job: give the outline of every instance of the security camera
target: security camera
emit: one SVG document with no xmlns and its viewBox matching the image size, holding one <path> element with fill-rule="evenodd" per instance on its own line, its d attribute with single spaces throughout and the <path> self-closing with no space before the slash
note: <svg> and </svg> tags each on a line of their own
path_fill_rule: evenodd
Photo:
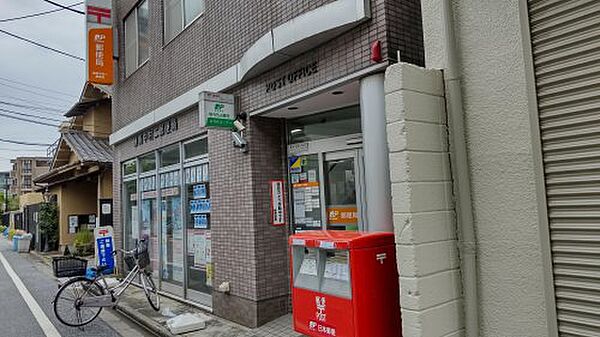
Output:
<svg viewBox="0 0 600 337">
<path fill-rule="evenodd" d="M 238 132 L 243 132 L 246 128 L 246 127 L 241 121 L 236 119 L 233 123 L 234 127 L 236 128 Z"/>
<path fill-rule="evenodd" d="M 233 145 L 236 147 L 240 148 L 242 151 L 243 152 L 247 152 L 247 142 L 241 134 L 237 132 L 232 132 Z"/>
</svg>

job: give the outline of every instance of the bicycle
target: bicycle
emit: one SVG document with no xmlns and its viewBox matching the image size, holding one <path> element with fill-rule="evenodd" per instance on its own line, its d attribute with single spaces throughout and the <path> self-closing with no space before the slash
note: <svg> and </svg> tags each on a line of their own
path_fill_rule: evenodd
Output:
<svg viewBox="0 0 600 337">
<path fill-rule="evenodd" d="M 150 262 L 147 245 L 147 238 L 143 238 L 137 245 L 135 249 L 128 251 L 121 249 L 113 250 L 113 256 L 119 252 L 123 253 L 124 259 L 130 270 L 126 277 L 113 287 L 109 285 L 103 272 L 109 267 L 105 265 L 101 265 L 91 268 L 95 274 L 93 279 L 81 276 L 70 279 L 60 287 L 53 301 L 54 312 L 58 320 L 65 325 L 73 327 L 81 327 L 90 323 L 96 318 L 105 307 L 115 307 L 124 292 L 138 276 L 142 287 L 151 306 L 156 311 L 160 310 L 160 299 L 157 288 L 152 280 L 151 271 L 145 270 Z"/>
</svg>

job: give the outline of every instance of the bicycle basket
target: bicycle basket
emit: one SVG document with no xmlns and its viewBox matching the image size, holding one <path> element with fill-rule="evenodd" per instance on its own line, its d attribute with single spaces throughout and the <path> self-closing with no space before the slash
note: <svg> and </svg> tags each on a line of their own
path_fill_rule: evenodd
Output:
<svg viewBox="0 0 600 337">
<path fill-rule="evenodd" d="M 124 258 L 125 263 L 128 269 L 128 270 L 132 270 L 135 266 L 136 264 L 135 259 L 132 255 L 126 254 L 125 254 L 123 258 Z"/>
<path fill-rule="evenodd" d="M 74 257 L 68 256 L 66 257 L 53 257 L 52 263 L 53 267 L 53 272 L 55 277 L 69 277 L 82 276 L 86 275 L 87 263 L 89 262 L 85 259 Z"/>
<path fill-rule="evenodd" d="M 137 256 L 138 260 L 138 264 L 141 269 L 145 269 L 150 263 L 150 259 L 147 244 L 143 243 L 141 244 L 140 245 L 140 251 Z"/>
</svg>

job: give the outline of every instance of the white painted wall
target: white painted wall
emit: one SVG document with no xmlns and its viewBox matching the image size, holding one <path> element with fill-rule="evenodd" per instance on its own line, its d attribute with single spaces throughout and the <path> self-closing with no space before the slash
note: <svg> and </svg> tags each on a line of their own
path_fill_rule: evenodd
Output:
<svg viewBox="0 0 600 337">
<path fill-rule="evenodd" d="M 443 80 L 441 70 L 427 70 L 406 64 L 397 64 L 387 69 L 385 83 L 387 128 L 392 190 L 392 204 L 397 247 L 397 256 L 400 280 L 403 333 L 404 337 L 416 337 L 461 336 L 463 332 L 460 274 L 453 206 L 448 150 Z"/>
<path fill-rule="evenodd" d="M 467 148 L 471 181 L 472 203 L 477 243 L 480 336 L 550 336 L 553 323 L 546 284 L 551 275 L 543 270 L 545 256 L 542 252 L 543 224 L 539 188 L 536 184 L 535 157 L 533 151 L 537 152 L 533 129 L 537 127 L 530 117 L 531 99 L 528 95 L 527 62 L 528 41 L 523 32 L 527 32 L 526 15 L 518 0 L 486 1 L 476 0 L 452 1 L 459 56 L 459 75 L 462 82 Z M 441 26 L 442 9 L 440 0 L 421 0 L 427 68 L 447 68 L 444 42 L 444 30 Z"/>
</svg>

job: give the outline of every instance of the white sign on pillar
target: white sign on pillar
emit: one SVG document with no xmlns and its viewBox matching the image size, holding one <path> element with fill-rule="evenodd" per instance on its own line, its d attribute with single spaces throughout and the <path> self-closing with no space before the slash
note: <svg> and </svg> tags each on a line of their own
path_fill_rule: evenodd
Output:
<svg viewBox="0 0 600 337">
<path fill-rule="evenodd" d="M 286 224 L 284 193 L 284 184 L 283 180 L 272 180 L 271 183 L 271 221 L 274 226 L 281 226 Z"/>
</svg>

